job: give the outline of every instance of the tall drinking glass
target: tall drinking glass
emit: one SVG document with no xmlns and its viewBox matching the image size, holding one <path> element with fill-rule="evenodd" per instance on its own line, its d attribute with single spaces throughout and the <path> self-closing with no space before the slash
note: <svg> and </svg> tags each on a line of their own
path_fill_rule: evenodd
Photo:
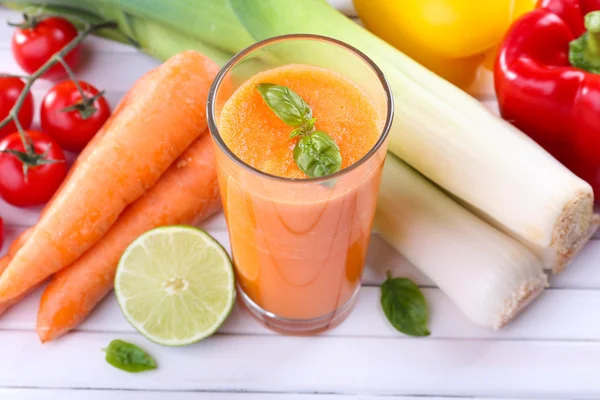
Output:
<svg viewBox="0 0 600 400">
<path fill-rule="evenodd" d="M 240 298 L 253 315 L 271 329 L 287 334 L 310 334 L 320 332 L 338 324 L 348 315 L 359 291 L 387 146 L 387 136 L 393 117 L 393 100 L 391 91 L 381 71 L 367 56 L 347 44 L 321 36 L 299 34 L 276 37 L 258 43 L 240 52 L 218 74 L 209 94 L 208 105 L 208 121 L 215 149 L 219 182 L 229 233 Z M 376 144 L 362 159 L 335 174 L 320 178 L 292 179 L 266 174 L 245 163 L 228 148 L 219 132 L 219 118 L 224 105 L 237 88 L 255 74 L 288 64 L 302 64 L 325 68 L 347 77 L 367 93 L 385 122 Z"/>
</svg>

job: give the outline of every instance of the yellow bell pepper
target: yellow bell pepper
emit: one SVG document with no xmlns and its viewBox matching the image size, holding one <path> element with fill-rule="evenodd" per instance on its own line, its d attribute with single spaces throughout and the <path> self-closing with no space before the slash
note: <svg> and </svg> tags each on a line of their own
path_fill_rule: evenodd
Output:
<svg viewBox="0 0 600 400">
<path fill-rule="evenodd" d="M 456 85 L 464 89 L 471 85 L 476 77 L 478 68 L 485 62 L 487 68 L 494 58 L 496 49 L 511 23 L 524 13 L 534 8 L 536 0 L 354 0 L 355 7 L 366 28 L 417 61 Z"/>
</svg>

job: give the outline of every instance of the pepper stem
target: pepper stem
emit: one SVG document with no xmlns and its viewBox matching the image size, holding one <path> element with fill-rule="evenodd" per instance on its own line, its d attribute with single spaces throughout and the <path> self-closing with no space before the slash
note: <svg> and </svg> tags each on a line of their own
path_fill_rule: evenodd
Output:
<svg viewBox="0 0 600 400">
<path fill-rule="evenodd" d="M 584 20 L 584 24 L 587 32 L 570 43 L 569 62 L 575 67 L 580 68 L 593 73 L 600 73 L 600 11 L 594 11 L 585 15 Z"/>
<path fill-rule="evenodd" d="M 584 20 L 585 27 L 589 34 L 587 42 L 588 46 L 588 54 L 597 58 L 600 57 L 600 11 L 589 12 L 585 17 Z"/>
</svg>

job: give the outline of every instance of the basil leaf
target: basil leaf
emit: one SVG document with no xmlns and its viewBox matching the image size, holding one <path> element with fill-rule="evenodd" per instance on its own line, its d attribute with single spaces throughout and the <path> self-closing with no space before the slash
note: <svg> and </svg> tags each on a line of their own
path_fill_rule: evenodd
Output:
<svg viewBox="0 0 600 400">
<path fill-rule="evenodd" d="M 288 125 L 294 127 L 299 127 L 312 118 L 312 111 L 308 104 L 296 93 L 292 90 L 286 87 L 268 83 L 263 83 L 256 86 L 256 88 L 270 109 L 284 122 Z"/>
<path fill-rule="evenodd" d="M 342 159 L 339 148 L 333 139 L 326 133 L 322 131 L 316 131 L 312 134 L 301 138 L 296 145 L 293 153 L 295 162 L 302 171 L 310 177 L 320 177 L 332 174 L 340 170 L 342 162 Z"/>
<path fill-rule="evenodd" d="M 143 350 L 136 345 L 120 340 L 113 340 L 105 350 L 106 352 L 106 361 L 110 364 L 117 368 L 125 371 L 134 373 L 156 369 L 157 365 L 154 359 Z"/>
<path fill-rule="evenodd" d="M 381 303 L 384 313 L 391 324 L 399 331 L 407 335 L 414 336 L 427 336 L 431 333 L 427 328 L 428 310 L 425 298 L 416 284 L 410 280 L 405 278 L 393 278 L 388 273 L 388 279 L 381 285 Z"/>
</svg>

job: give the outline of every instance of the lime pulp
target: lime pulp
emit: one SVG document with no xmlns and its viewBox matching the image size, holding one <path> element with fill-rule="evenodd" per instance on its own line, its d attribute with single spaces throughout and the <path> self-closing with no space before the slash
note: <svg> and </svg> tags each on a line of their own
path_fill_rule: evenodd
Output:
<svg viewBox="0 0 600 400">
<path fill-rule="evenodd" d="M 115 279 L 115 291 L 118 302 L 125 317 L 131 325 L 149 340 L 165 346 L 183 346 L 202 340 L 217 331 L 229 314 L 235 301 L 235 281 L 231 260 L 220 244 L 207 233 L 197 228 L 185 226 L 168 226 L 154 229 L 142 235 L 131 244 L 124 253 L 119 263 Z"/>
</svg>

